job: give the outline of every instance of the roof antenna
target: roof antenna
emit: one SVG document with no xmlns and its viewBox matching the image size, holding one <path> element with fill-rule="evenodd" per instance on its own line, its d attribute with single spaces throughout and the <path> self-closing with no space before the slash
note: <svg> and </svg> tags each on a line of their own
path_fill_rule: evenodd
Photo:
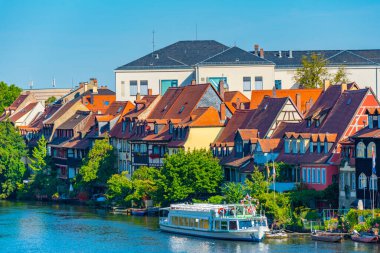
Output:
<svg viewBox="0 0 380 253">
<path fill-rule="evenodd" d="M 195 26 L 195 40 L 197 40 L 197 23 Z"/>
<path fill-rule="evenodd" d="M 152 55 L 155 50 L 155 30 L 153 30 L 152 33 Z"/>
<path fill-rule="evenodd" d="M 33 79 L 30 84 L 30 89 L 33 89 Z"/>
<path fill-rule="evenodd" d="M 54 89 L 56 86 L 56 81 L 54 76 L 53 75 L 52 86 Z"/>
</svg>

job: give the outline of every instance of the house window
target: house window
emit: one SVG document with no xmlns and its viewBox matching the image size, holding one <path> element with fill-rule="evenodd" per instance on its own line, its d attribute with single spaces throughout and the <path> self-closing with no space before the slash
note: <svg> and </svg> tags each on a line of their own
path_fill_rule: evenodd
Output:
<svg viewBox="0 0 380 253">
<path fill-rule="evenodd" d="M 126 129 L 126 121 L 123 121 L 122 124 L 122 133 L 124 133 Z"/>
<path fill-rule="evenodd" d="M 143 95 L 148 95 L 148 81 L 146 80 L 141 80 L 140 83 L 140 94 Z"/>
<path fill-rule="evenodd" d="M 72 149 L 68 149 L 68 156 L 69 158 L 73 158 L 74 156 L 74 150 Z"/>
<path fill-rule="evenodd" d="M 275 80 L 275 89 L 277 90 L 281 90 L 282 88 L 282 80 Z"/>
<path fill-rule="evenodd" d="M 255 90 L 263 90 L 263 78 L 262 76 L 259 76 L 255 77 Z"/>
<path fill-rule="evenodd" d="M 364 143 L 363 142 L 359 142 L 356 147 L 356 154 L 357 156 L 355 157 L 360 158 L 365 158 L 365 151 L 366 147 Z"/>
<path fill-rule="evenodd" d="M 302 179 L 303 182 L 306 182 L 306 175 L 307 171 L 306 173 L 307 169 L 305 168 L 303 168 Z"/>
<path fill-rule="evenodd" d="M 311 126 L 311 119 L 307 119 L 306 121 L 307 123 L 307 127 L 310 128 Z"/>
<path fill-rule="evenodd" d="M 309 145 L 309 146 L 310 151 L 309 149 L 310 153 L 314 153 L 313 152 L 314 145 L 312 141 L 311 141 Z"/>
<path fill-rule="evenodd" d="M 289 139 L 285 139 L 285 153 L 290 153 L 290 140 Z"/>
<path fill-rule="evenodd" d="M 243 90 L 246 91 L 251 91 L 251 77 L 243 77 Z"/>
<path fill-rule="evenodd" d="M 372 116 L 368 116 L 368 126 L 371 130 L 373 127 L 373 117 Z"/>
<path fill-rule="evenodd" d="M 153 146 L 153 154 L 158 155 L 160 154 L 160 147 L 158 146 Z"/>
<path fill-rule="evenodd" d="M 321 171 L 320 173 L 320 168 L 315 169 L 317 170 L 317 183 L 320 184 L 321 182 L 321 173 L 320 175 Z"/>
<path fill-rule="evenodd" d="M 367 178 L 365 174 L 363 173 L 362 172 L 359 176 L 359 189 L 365 189 L 367 186 Z"/>
<path fill-rule="evenodd" d="M 237 142 L 236 145 L 236 151 L 237 153 L 241 153 L 243 151 L 243 147 L 241 146 L 243 146 L 241 142 Z"/>
<path fill-rule="evenodd" d="M 173 132 L 173 125 L 171 122 L 169 125 L 169 133 L 172 134 Z"/>
<path fill-rule="evenodd" d="M 377 157 L 376 156 L 376 146 L 374 142 L 370 142 L 367 147 L 367 158 Z"/>
<path fill-rule="evenodd" d="M 315 121 L 315 127 L 319 127 L 320 125 L 320 120 L 318 119 L 316 120 Z"/>
<path fill-rule="evenodd" d="M 352 173 L 351 176 L 351 188 L 352 190 L 356 190 L 356 182 L 355 173 Z"/>
<path fill-rule="evenodd" d="M 317 143 L 317 153 L 321 153 L 321 145 L 319 141 Z"/>
<path fill-rule="evenodd" d="M 326 169 L 324 168 L 322 168 L 322 184 L 326 184 Z"/>
<path fill-rule="evenodd" d="M 292 140 L 292 150 L 293 154 L 297 154 L 298 152 L 298 147 L 299 143 L 298 140 Z"/>
<path fill-rule="evenodd" d="M 329 149 L 328 147 L 328 143 L 326 141 L 324 144 L 324 153 L 328 153 Z"/>
<path fill-rule="evenodd" d="M 301 139 L 300 144 L 300 153 L 304 154 L 305 152 L 305 147 L 306 149 L 305 144 L 305 140 L 303 139 Z"/>
<path fill-rule="evenodd" d="M 158 126 L 156 123 L 154 126 L 154 134 L 158 134 Z"/>
<path fill-rule="evenodd" d="M 136 96 L 138 92 L 137 85 L 137 81 L 135 80 L 131 80 L 130 83 L 130 95 L 132 96 Z"/>
<path fill-rule="evenodd" d="M 316 174 L 315 168 L 312 168 L 312 183 L 315 183 L 316 181 L 316 175 L 315 172 Z"/>
<path fill-rule="evenodd" d="M 125 81 L 121 81 L 121 86 L 120 84 L 121 88 L 121 96 L 124 97 L 125 97 Z"/>
<path fill-rule="evenodd" d="M 307 168 L 307 182 L 310 183 L 311 181 L 311 168 Z"/>
<path fill-rule="evenodd" d="M 147 145 L 145 144 L 141 144 L 140 148 L 140 152 L 142 153 L 146 153 L 147 151 Z"/>
<path fill-rule="evenodd" d="M 343 189 L 344 189 L 345 183 L 344 181 L 345 173 L 341 172 L 340 175 L 340 188 Z"/>
<path fill-rule="evenodd" d="M 161 80 L 160 94 L 163 95 L 167 90 L 168 89 L 171 87 L 178 87 L 178 80 Z"/>
<path fill-rule="evenodd" d="M 377 180 L 378 180 L 376 175 L 374 174 L 372 174 L 370 178 L 370 184 L 369 188 L 372 190 L 377 190 Z"/>
</svg>

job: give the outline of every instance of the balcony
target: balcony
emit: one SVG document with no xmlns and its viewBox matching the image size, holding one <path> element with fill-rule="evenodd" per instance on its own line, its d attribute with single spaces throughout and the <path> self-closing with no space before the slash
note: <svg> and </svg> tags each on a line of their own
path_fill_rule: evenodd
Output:
<svg viewBox="0 0 380 253">
<path fill-rule="evenodd" d="M 149 157 L 147 153 L 142 153 L 134 152 L 133 155 L 133 163 L 136 164 L 144 164 L 148 165 L 149 161 Z"/>
</svg>

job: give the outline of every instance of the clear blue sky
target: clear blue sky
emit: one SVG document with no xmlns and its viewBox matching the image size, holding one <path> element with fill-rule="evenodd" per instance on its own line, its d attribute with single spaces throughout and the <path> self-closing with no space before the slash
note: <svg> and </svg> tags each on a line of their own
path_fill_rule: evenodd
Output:
<svg viewBox="0 0 380 253">
<path fill-rule="evenodd" d="M 198 39 L 213 39 L 228 45 L 236 45 L 249 51 L 256 42 L 266 50 L 309 49 L 367 49 L 380 48 L 380 1 L 322 0 L 257 1 L 197 0 L 186 1 L 144 0 L 132 1 L 102 0 L 0 0 L 0 80 L 26 88 L 32 79 L 35 88 L 50 87 L 54 76 L 58 87 L 71 87 L 73 81 L 75 85 L 80 81 L 85 81 L 92 77 L 98 78 L 100 84 L 106 84 L 114 88 L 114 69 L 119 66 L 146 54 L 152 50 L 152 30 L 155 30 L 156 49 L 177 41 L 195 39 L 195 28 L 197 24 Z"/>
</svg>

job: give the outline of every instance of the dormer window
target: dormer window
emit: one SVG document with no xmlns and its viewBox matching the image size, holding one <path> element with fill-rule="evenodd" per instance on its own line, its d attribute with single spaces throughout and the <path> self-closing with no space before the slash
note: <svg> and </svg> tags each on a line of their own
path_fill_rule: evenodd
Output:
<svg viewBox="0 0 380 253">
<path fill-rule="evenodd" d="M 133 122 L 130 122 L 129 125 L 129 132 L 132 132 L 133 128 Z"/>
<path fill-rule="evenodd" d="M 324 145 L 324 153 L 328 153 L 329 151 L 329 147 L 328 142 L 325 142 Z"/>
<path fill-rule="evenodd" d="M 309 147 L 309 152 L 312 153 L 313 153 L 314 149 L 314 144 L 311 140 L 310 142 Z"/>
<path fill-rule="evenodd" d="M 317 153 L 321 153 L 321 144 L 319 140 L 317 143 Z"/>
<path fill-rule="evenodd" d="M 312 127 L 311 126 L 311 119 L 307 119 L 306 122 L 308 128 Z"/>
<path fill-rule="evenodd" d="M 123 121 L 122 124 L 122 133 L 125 133 L 126 127 L 126 121 Z"/>
<path fill-rule="evenodd" d="M 320 119 L 316 119 L 318 120 L 315 120 L 315 127 L 319 127 L 320 125 Z"/>
<path fill-rule="evenodd" d="M 284 143 L 285 147 L 285 153 L 288 153 L 286 154 L 290 153 L 290 140 L 289 139 L 285 139 L 285 145 Z"/>
<path fill-rule="evenodd" d="M 179 112 L 180 113 L 182 113 L 185 108 L 184 104 L 180 109 Z"/>
<path fill-rule="evenodd" d="M 158 126 L 156 123 L 154 126 L 154 134 L 158 134 Z"/>
<path fill-rule="evenodd" d="M 373 116 L 372 115 L 368 115 L 368 126 L 371 130 L 373 127 Z"/>
<path fill-rule="evenodd" d="M 306 140 L 302 139 L 300 141 L 300 153 L 303 154 L 305 153 L 305 149 L 306 149 L 305 145 L 305 141 Z"/>
<path fill-rule="evenodd" d="M 170 123 L 169 126 L 169 133 L 172 134 L 173 134 L 173 128 L 174 128 L 172 123 Z"/>
</svg>

